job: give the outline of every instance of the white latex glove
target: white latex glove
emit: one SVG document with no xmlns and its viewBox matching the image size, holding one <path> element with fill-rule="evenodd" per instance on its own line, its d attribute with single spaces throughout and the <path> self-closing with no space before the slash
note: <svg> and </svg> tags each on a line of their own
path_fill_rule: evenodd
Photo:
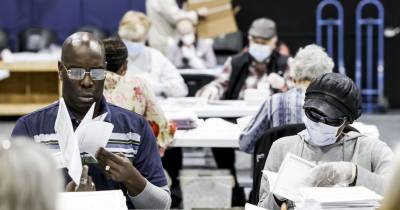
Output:
<svg viewBox="0 0 400 210">
<path fill-rule="evenodd" d="M 354 182 L 356 170 L 356 165 L 350 162 L 331 162 L 316 166 L 312 171 L 309 178 L 306 182 L 308 186 L 315 187 L 331 187 L 337 185 L 342 185 L 347 186 Z"/>
<path fill-rule="evenodd" d="M 285 85 L 285 79 L 279 75 L 275 73 L 270 73 L 267 79 L 271 86 L 272 87 L 275 89 L 282 89 Z"/>
<path fill-rule="evenodd" d="M 216 100 L 220 99 L 217 88 L 212 86 L 205 86 L 196 93 L 196 97 L 200 97 L 205 98 L 209 100 Z"/>
</svg>

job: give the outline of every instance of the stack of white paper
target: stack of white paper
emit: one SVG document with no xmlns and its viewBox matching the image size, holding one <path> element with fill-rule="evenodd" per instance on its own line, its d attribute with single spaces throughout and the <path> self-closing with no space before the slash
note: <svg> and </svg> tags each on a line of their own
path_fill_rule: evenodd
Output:
<svg viewBox="0 0 400 210">
<path fill-rule="evenodd" d="M 111 191 L 107 191 L 85 192 L 72 192 L 74 193 L 69 192 L 59 193 L 57 203 L 58 210 L 87 210 L 91 209 L 102 210 L 127 210 L 126 199 L 121 190 L 113 190 Z"/>
<path fill-rule="evenodd" d="M 173 121 L 176 125 L 177 129 L 192 129 L 197 127 L 199 122 L 199 120 L 197 116 L 194 112 L 190 111 L 176 111 L 172 112 L 166 112 L 166 116 L 169 121 Z"/>
<path fill-rule="evenodd" d="M 303 202 L 307 203 L 314 202 L 318 203 L 322 209 L 347 209 L 351 210 L 358 209 L 376 209 L 380 206 L 379 202 L 382 200 L 382 196 L 362 186 L 355 187 L 343 187 L 321 188 L 302 188 L 301 193 L 303 198 Z"/>
<path fill-rule="evenodd" d="M 59 164 L 59 167 L 67 167 L 68 173 L 77 186 L 78 186 L 82 171 L 82 163 L 80 153 L 86 153 L 94 158 L 96 151 L 101 147 L 105 147 L 111 135 L 113 128 L 113 124 L 103 121 L 108 113 L 104 113 L 96 118 L 92 119 L 94 111 L 95 104 L 93 104 L 79 125 L 74 132 L 70 116 L 63 98 L 59 99 L 59 107 L 57 117 L 55 123 L 55 130 L 59 139 L 58 141 L 61 153 L 57 154 L 53 154 Z"/>
</svg>

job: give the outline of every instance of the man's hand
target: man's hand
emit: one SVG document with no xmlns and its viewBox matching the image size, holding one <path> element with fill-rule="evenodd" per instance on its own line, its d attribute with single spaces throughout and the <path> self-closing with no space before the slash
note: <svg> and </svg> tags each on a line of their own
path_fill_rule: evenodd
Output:
<svg viewBox="0 0 400 210">
<path fill-rule="evenodd" d="M 146 185 L 146 180 L 133 165 L 131 161 L 122 154 L 117 155 L 110 152 L 101 147 L 96 153 L 96 157 L 100 166 L 102 167 L 104 172 L 108 177 L 114 181 L 123 183 L 127 188 L 131 196 L 135 196 L 142 192 Z"/>
<path fill-rule="evenodd" d="M 65 191 L 68 192 L 87 191 L 96 191 L 95 185 L 92 180 L 91 176 L 88 175 L 88 171 L 89 169 L 87 165 L 85 165 L 83 166 L 82 175 L 80 181 L 79 187 L 77 187 L 75 183 L 72 181 L 69 182 L 66 187 Z"/>
<path fill-rule="evenodd" d="M 316 166 L 312 171 L 307 182 L 308 185 L 314 187 L 331 187 L 337 185 L 344 185 L 348 186 L 350 184 L 354 182 L 356 170 L 356 166 L 350 162 L 331 162 L 320 165 Z"/>
</svg>

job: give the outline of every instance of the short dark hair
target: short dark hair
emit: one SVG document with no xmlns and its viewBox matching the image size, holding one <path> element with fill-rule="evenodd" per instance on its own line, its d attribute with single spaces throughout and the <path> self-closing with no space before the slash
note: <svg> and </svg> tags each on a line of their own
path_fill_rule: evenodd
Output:
<svg viewBox="0 0 400 210">
<path fill-rule="evenodd" d="M 118 37 L 110 37 L 102 40 L 104 45 L 107 64 L 107 70 L 111 71 L 116 73 L 124 63 L 126 61 L 128 54 L 127 49 L 125 45 L 122 40 Z"/>
</svg>

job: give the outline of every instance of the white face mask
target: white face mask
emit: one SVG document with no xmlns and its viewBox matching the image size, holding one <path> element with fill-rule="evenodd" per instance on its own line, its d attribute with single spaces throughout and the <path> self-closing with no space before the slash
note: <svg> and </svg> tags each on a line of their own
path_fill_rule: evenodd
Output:
<svg viewBox="0 0 400 210">
<path fill-rule="evenodd" d="M 258 62 L 262 62 L 266 60 L 271 54 L 272 51 L 270 46 L 266 45 L 257 44 L 257 43 L 250 42 L 249 48 L 249 52 L 252 57 Z"/>
<path fill-rule="evenodd" d="M 135 42 L 124 40 L 123 41 L 127 48 L 128 54 L 130 56 L 135 56 L 141 53 L 142 53 L 145 48 L 145 44 L 141 42 Z"/>
<path fill-rule="evenodd" d="M 183 36 L 182 37 L 181 39 L 184 44 L 185 45 L 189 46 L 193 44 L 195 41 L 195 35 L 192 33 L 188 34 L 187 34 Z"/>
<path fill-rule="evenodd" d="M 311 120 L 306 116 L 303 116 L 303 121 L 310 136 L 310 143 L 315 145 L 318 146 L 325 146 L 333 144 L 336 142 L 339 135 L 338 131 L 340 130 L 343 125 L 337 126 L 339 127 L 332 126 L 322 123 L 321 122 L 317 123 Z"/>
</svg>

